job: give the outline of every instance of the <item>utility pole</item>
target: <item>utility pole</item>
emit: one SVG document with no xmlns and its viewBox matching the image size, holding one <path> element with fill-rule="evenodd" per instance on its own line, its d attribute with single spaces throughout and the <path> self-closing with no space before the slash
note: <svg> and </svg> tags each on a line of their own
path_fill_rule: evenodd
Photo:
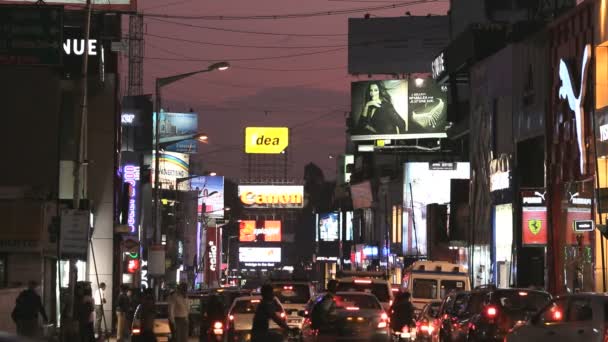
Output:
<svg viewBox="0 0 608 342">
<path fill-rule="evenodd" d="M 88 89 L 88 58 L 89 54 L 88 43 L 90 36 L 90 32 L 92 9 L 91 0 L 87 0 L 85 9 L 86 13 L 85 20 L 85 37 L 83 62 L 82 66 L 81 87 L 82 93 L 81 110 L 77 118 L 78 128 L 76 132 L 77 143 L 76 150 L 76 155 L 73 174 L 74 178 L 73 191 L 73 209 L 78 210 L 80 206 L 81 193 L 80 189 L 82 183 L 86 182 L 86 173 L 83 169 L 87 155 L 87 123 Z M 74 319 L 75 289 L 77 280 L 76 259 L 72 258 L 69 261 L 69 309 L 68 311 L 69 317 L 68 321 L 70 326 L 73 325 Z"/>
</svg>

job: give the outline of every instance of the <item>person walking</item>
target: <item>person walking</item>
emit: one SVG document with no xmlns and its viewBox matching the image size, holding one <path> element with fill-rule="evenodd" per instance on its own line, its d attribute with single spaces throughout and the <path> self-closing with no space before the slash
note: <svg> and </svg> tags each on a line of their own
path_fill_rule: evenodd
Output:
<svg viewBox="0 0 608 342">
<path fill-rule="evenodd" d="M 117 318 L 117 342 L 127 341 L 128 336 L 128 331 L 130 330 L 128 324 L 128 316 L 131 309 L 131 300 L 128 294 L 128 287 L 126 284 L 122 284 L 120 288 L 120 293 L 118 297 L 118 302 L 116 310 Z"/>
<path fill-rule="evenodd" d="M 269 327 L 269 321 L 273 320 L 277 325 L 286 330 L 290 329 L 285 320 L 280 317 L 278 313 L 279 308 L 275 299 L 274 292 L 272 286 L 268 284 L 264 284 L 261 288 L 262 301 L 258 305 L 252 323 L 251 338 L 251 342 L 273 342 L 282 340 L 282 336 L 270 332 Z"/>
<path fill-rule="evenodd" d="M 37 283 L 34 281 L 30 281 L 27 288 L 20 293 L 16 300 L 15 308 L 12 313 L 12 317 L 16 324 L 17 328 L 17 334 L 21 336 L 32 337 L 37 337 L 40 332 L 39 318 L 38 315 L 41 315 L 45 323 L 48 321 L 42 302 L 41 298 L 36 292 Z"/>
<path fill-rule="evenodd" d="M 94 299 L 95 309 L 95 325 L 94 330 L 97 338 L 102 336 L 101 325 L 104 313 L 103 306 L 107 302 L 105 295 L 106 284 L 102 281 L 99 285 L 98 289 L 95 293 Z"/>
<path fill-rule="evenodd" d="M 170 322 L 174 330 L 171 334 L 175 337 L 174 342 L 187 342 L 188 336 L 188 320 L 189 308 L 186 296 L 187 296 L 187 284 L 183 283 L 180 283 L 176 291 L 169 296 L 168 305 Z"/>
</svg>

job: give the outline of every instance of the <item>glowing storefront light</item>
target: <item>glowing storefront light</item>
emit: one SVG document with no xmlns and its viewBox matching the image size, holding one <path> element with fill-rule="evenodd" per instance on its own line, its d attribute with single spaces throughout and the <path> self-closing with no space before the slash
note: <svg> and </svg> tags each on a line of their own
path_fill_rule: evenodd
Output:
<svg viewBox="0 0 608 342">
<path fill-rule="evenodd" d="M 123 175 L 124 183 L 129 184 L 129 200 L 128 205 L 127 224 L 131 233 L 136 233 L 138 226 L 137 217 L 138 219 L 137 205 L 139 193 L 137 185 L 140 180 L 140 167 L 132 165 L 125 165 L 123 171 L 124 177 Z"/>
</svg>

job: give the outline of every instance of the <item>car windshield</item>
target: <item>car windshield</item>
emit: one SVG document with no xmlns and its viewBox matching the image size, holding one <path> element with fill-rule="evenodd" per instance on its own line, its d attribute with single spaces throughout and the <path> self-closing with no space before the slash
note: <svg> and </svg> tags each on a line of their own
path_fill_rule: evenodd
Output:
<svg viewBox="0 0 608 342">
<path fill-rule="evenodd" d="M 437 280 L 433 279 L 413 279 L 413 290 L 412 297 L 414 298 L 437 299 Z"/>
<path fill-rule="evenodd" d="M 274 293 L 281 303 L 286 304 L 303 304 L 307 303 L 310 298 L 310 291 L 308 285 L 304 284 L 273 284 Z"/>
<path fill-rule="evenodd" d="M 358 309 L 365 310 L 380 310 L 381 307 L 377 299 L 372 296 L 367 295 L 347 294 L 341 294 L 335 296 L 336 307 L 339 309 L 351 310 L 350 309 L 356 310 Z"/>
<path fill-rule="evenodd" d="M 343 282 L 339 282 L 337 289 L 337 291 L 353 291 L 369 293 L 375 295 L 380 302 L 389 302 L 390 300 L 389 289 L 387 285 L 382 283 L 365 283 Z"/>
<path fill-rule="evenodd" d="M 549 294 L 541 292 L 509 290 L 507 291 L 496 291 L 492 296 L 493 301 L 507 312 L 515 313 L 524 312 L 536 312 L 545 306 L 551 299 Z"/>
</svg>

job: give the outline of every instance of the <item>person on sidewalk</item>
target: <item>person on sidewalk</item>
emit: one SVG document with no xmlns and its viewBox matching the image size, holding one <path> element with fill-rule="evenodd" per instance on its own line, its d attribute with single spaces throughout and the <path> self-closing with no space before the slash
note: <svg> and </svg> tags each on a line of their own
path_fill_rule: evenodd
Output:
<svg viewBox="0 0 608 342">
<path fill-rule="evenodd" d="M 174 342 L 187 342 L 188 338 L 188 320 L 189 308 L 187 300 L 187 284 L 181 283 L 173 294 L 169 297 L 168 304 L 170 322 L 174 328 L 171 336 L 175 336 Z"/>
<path fill-rule="evenodd" d="M 107 303 L 105 295 L 106 284 L 103 282 L 101 282 L 98 289 L 95 293 L 94 297 L 95 311 L 95 328 L 94 326 L 96 336 L 101 337 L 102 333 L 101 325 L 103 316 L 104 315 L 103 304 Z"/>
<path fill-rule="evenodd" d="M 127 341 L 128 337 L 128 333 L 130 329 L 128 322 L 128 316 L 132 305 L 130 296 L 128 294 L 129 290 L 127 284 L 122 284 L 120 288 L 120 293 L 118 297 L 118 302 L 116 310 L 117 318 L 117 342 Z"/>
<path fill-rule="evenodd" d="M 41 298 L 36 292 L 37 283 L 31 280 L 28 284 L 28 288 L 22 291 L 17 298 L 16 301 L 15 307 L 12 313 L 12 317 L 16 324 L 17 328 L 17 334 L 21 336 L 34 337 L 38 337 L 40 333 L 40 327 L 38 318 L 38 314 L 41 315 L 45 323 L 48 321 L 42 302 Z"/>
</svg>

